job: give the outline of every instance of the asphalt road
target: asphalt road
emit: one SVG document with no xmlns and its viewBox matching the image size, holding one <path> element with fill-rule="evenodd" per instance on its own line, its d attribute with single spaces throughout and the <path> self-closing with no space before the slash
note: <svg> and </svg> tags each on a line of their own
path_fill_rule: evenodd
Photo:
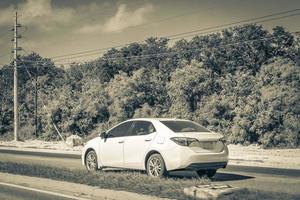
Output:
<svg viewBox="0 0 300 200">
<path fill-rule="evenodd" d="M 220 169 L 212 182 L 218 183 L 227 184 L 234 186 L 252 188 L 267 191 L 282 192 L 299 195 L 300 198 L 300 170 L 286 169 L 240 166 L 229 165 L 226 169 Z M 5 162 L 15 162 L 36 164 L 49 166 L 69 168 L 72 169 L 84 169 L 84 166 L 81 165 L 80 157 L 79 155 L 61 154 L 54 153 L 34 152 L 26 152 L 22 151 L 8 150 L 0 149 L 0 161 Z M 179 177 L 190 178 L 198 176 L 193 172 L 183 172 L 175 172 L 171 173 L 171 177 L 181 178 Z"/>
<path fill-rule="evenodd" d="M 25 189 L 18 188 L 9 186 L 1 185 L 0 188 L 0 198 L 4 200 L 34 200 L 38 199 L 47 200 L 70 200 L 70 198 L 59 197 L 59 196 L 49 194 L 41 193 L 43 192 L 32 191 Z"/>
</svg>

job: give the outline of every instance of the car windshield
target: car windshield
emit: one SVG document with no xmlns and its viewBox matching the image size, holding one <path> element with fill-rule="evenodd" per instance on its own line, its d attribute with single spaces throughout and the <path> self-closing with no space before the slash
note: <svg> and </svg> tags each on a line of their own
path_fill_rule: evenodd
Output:
<svg viewBox="0 0 300 200">
<path fill-rule="evenodd" d="M 160 122 L 162 123 L 170 129 L 175 132 L 210 132 L 209 130 L 203 127 L 196 123 L 189 121 L 170 120 L 169 120 L 161 120 Z"/>
</svg>

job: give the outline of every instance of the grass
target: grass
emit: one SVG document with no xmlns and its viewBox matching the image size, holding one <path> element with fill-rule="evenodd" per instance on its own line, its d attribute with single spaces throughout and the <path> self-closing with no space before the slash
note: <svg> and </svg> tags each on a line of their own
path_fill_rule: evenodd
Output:
<svg viewBox="0 0 300 200">
<path fill-rule="evenodd" d="M 85 170 L 72 170 L 64 168 L 58 168 L 38 165 L 4 162 L 0 162 L 0 171 L 10 173 L 30 176 L 46 178 L 83 184 L 92 186 L 96 186 L 100 188 L 117 190 L 121 190 L 143 194 L 176 199 L 188 199 L 183 193 L 183 188 L 196 185 L 209 183 L 209 179 L 202 179 L 192 178 L 194 179 L 171 178 L 159 179 L 150 177 L 145 174 L 138 172 L 130 172 L 124 171 L 116 172 L 108 171 L 88 172 Z"/>
<path fill-rule="evenodd" d="M 184 195 L 183 188 L 202 184 L 206 184 L 210 182 L 208 179 L 200 178 L 170 178 L 159 179 L 150 177 L 145 174 L 138 172 L 128 172 L 124 171 L 114 172 L 110 171 L 88 172 L 85 170 L 72 170 L 64 168 L 47 167 L 47 166 L 27 164 L 4 162 L 0 162 L 0 172 L 46 178 L 62 181 L 65 181 L 95 186 L 100 188 L 116 190 L 121 190 L 160 197 L 183 200 L 188 199 L 193 199 Z M 273 193 L 256 190 L 244 189 L 228 196 L 224 196 L 220 199 L 254 199 L 272 199 L 276 200 L 287 199 L 299 199 L 299 197 L 293 195 L 282 193 Z"/>
</svg>

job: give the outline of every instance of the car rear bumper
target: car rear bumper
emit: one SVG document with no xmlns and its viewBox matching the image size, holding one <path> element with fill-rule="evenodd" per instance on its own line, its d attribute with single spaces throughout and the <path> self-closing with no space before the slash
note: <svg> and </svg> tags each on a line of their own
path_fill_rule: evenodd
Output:
<svg viewBox="0 0 300 200">
<path fill-rule="evenodd" d="M 202 152 L 195 152 L 189 149 L 190 148 L 185 148 L 173 149 L 172 151 L 164 152 L 163 158 L 164 158 L 167 170 L 169 171 L 186 169 L 191 170 L 210 169 L 214 169 L 225 168 L 228 162 L 228 151 L 227 147 L 221 152 L 216 153 Z"/>
<path fill-rule="evenodd" d="M 227 166 L 227 162 L 214 162 L 210 163 L 193 163 L 187 166 L 185 169 L 190 170 L 197 170 L 214 169 L 225 168 Z"/>
</svg>

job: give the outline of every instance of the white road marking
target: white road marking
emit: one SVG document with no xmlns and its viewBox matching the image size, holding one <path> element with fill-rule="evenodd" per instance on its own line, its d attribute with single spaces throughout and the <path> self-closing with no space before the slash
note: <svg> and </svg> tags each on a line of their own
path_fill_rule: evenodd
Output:
<svg viewBox="0 0 300 200">
<path fill-rule="evenodd" d="M 64 194 L 59 193 L 55 192 L 48 191 L 35 188 L 28 187 L 14 184 L 2 182 L 0 182 L 0 185 L 9 186 L 9 187 L 13 187 L 26 190 L 42 193 L 60 197 L 73 199 L 80 200 L 88 200 L 88 199 L 75 196 Z"/>
</svg>

